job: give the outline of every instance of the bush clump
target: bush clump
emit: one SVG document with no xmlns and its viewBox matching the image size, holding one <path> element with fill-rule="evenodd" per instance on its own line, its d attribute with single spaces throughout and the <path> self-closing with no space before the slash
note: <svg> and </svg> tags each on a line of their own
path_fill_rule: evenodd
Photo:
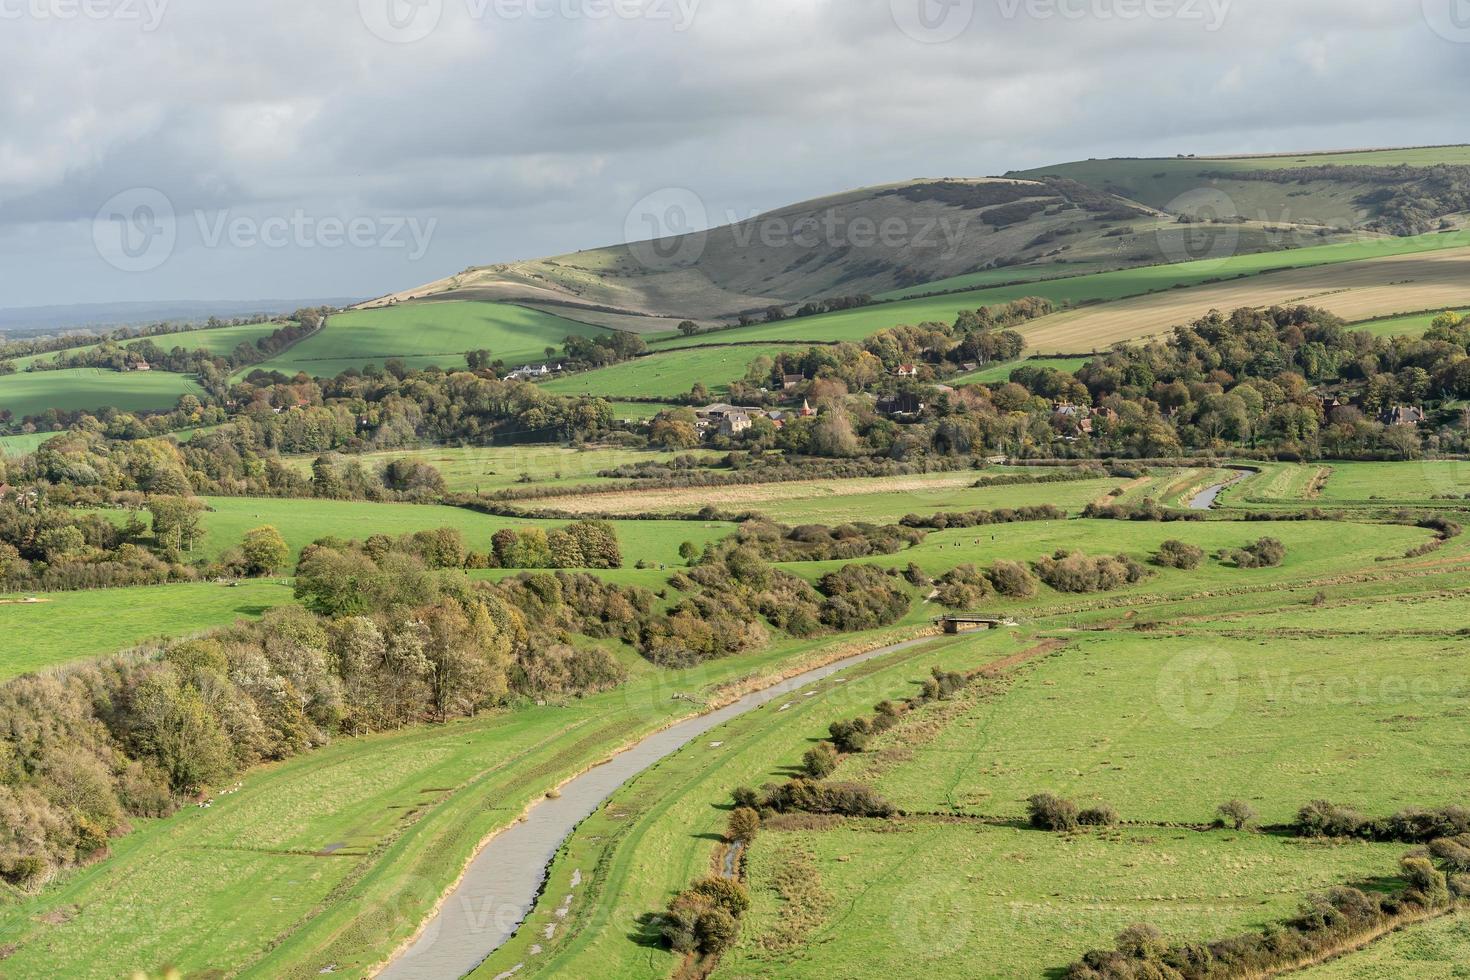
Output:
<svg viewBox="0 0 1470 980">
<path fill-rule="evenodd" d="M 1028 819 L 1031 826 L 1036 829 L 1057 832 L 1073 831 L 1080 826 L 1080 816 L 1078 806 L 1071 801 L 1048 793 L 1042 793 L 1031 797 L 1028 801 Z"/>
<path fill-rule="evenodd" d="M 1184 542 L 1170 539 L 1162 543 L 1153 557 L 1154 563 L 1162 567 L 1184 570 L 1195 570 L 1203 564 L 1206 555 L 1202 549 Z"/>
<path fill-rule="evenodd" d="M 1230 550 L 1223 554 L 1222 558 L 1231 562 L 1239 569 L 1255 569 L 1281 566 L 1286 556 L 1287 550 L 1283 542 L 1277 539 L 1265 537 L 1243 548 Z"/>
<path fill-rule="evenodd" d="M 1150 574 L 1142 565 L 1127 555 L 1092 557 L 1079 553 L 1060 551 L 1050 558 L 1042 558 L 1037 564 L 1037 571 L 1042 581 L 1059 592 L 1079 594 L 1111 591 L 1143 580 Z"/>
</svg>

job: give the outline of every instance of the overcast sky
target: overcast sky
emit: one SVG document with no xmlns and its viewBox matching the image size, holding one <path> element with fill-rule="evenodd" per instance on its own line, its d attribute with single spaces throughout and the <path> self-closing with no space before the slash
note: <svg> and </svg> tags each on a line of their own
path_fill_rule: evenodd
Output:
<svg viewBox="0 0 1470 980">
<path fill-rule="evenodd" d="M 848 188 L 917 176 L 971 176 L 1095 156 L 1269 151 L 1470 141 L 1470 0 L 0 0 L 0 306 L 139 300 L 379 295 L 477 265 L 624 241 L 644 197 L 670 187 L 691 190 L 717 220 Z"/>
</svg>

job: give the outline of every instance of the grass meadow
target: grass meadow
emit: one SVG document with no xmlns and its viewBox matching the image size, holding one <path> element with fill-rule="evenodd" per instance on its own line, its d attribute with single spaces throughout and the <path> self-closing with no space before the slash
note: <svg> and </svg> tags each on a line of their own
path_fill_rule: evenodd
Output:
<svg viewBox="0 0 1470 980">
<path fill-rule="evenodd" d="M 419 450 L 396 450 L 350 456 L 370 471 L 396 460 L 410 459 L 434 466 L 442 474 L 450 491 L 490 493 L 529 484 L 537 486 L 617 484 L 618 480 L 599 476 L 600 472 L 624 465 L 665 462 L 681 455 L 712 456 L 717 454 L 697 452 L 684 453 L 599 447 L 586 449 L 574 449 L 536 444 L 521 446 L 493 447 L 437 447 Z M 287 463 L 302 474 L 309 474 L 315 456 L 291 457 Z"/>
<path fill-rule="evenodd" d="M 301 372 L 320 377 L 332 377 L 346 370 L 397 358 L 416 369 L 436 364 L 448 370 L 466 367 L 465 352 L 484 348 L 510 365 L 546 360 L 545 347 L 560 347 L 568 335 L 597 336 L 606 332 L 599 328 L 524 307 L 506 304 L 458 301 L 409 304 L 349 312 L 331 317 L 325 328 L 264 363 L 246 370 L 274 370 L 289 375 Z"/>
<path fill-rule="evenodd" d="M 0 633 L 9 638 L 0 654 L 0 680 L 67 662 L 113 653 L 155 638 L 189 636 L 239 619 L 257 617 L 271 607 L 292 603 L 292 589 L 275 581 L 251 581 L 232 586 L 203 583 L 51 593 L 0 594 Z"/>
<path fill-rule="evenodd" d="M 166 411 L 172 409 L 182 395 L 201 393 L 196 384 L 184 375 L 162 372 L 119 372 L 90 368 L 76 368 L 64 370 L 16 374 L 0 377 L 0 409 L 9 409 L 17 420 L 53 409 L 60 411 L 99 411 L 109 407 L 125 412 Z"/>
<path fill-rule="evenodd" d="M 237 792 L 218 796 L 208 809 L 187 808 L 169 819 L 142 821 L 107 857 L 33 898 L 13 900 L 0 911 L 0 943 L 14 946 L 4 970 L 17 976 L 111 977 L 170 964 L 192 976 L 217 972 L 261 978 L 313 977 L 325 972 L 358 977 L 411 934 L 487 833 L 513 822 L 529 803 L 619 746 L 687 714 L 722 683 L 780 675 L 826 657 L 831 642 L 787 642 L 762 652 L 683 671 L 660 671 L 636 660 L 633 679 L 618 692 L 363 739 L 342 739 L 318 752 L 249 773 Z"/>
<path fill-rule="evenodd" d="M 696 383 L 703 383 L 715 398 L 727 393 L 729 383 L 744 377 L 751 363 L 761 356 L 775 356 L 792 349 L 789 345 L 741 345 L 655 354 L 597 370 L 569 375 L 543 384 L 545 390 L 555 394 L 573 396 L 588 394 L 607 398 L 673 398 L 687 395 Z"/>
<path fill-rule="evenodd" d="M 147 338 L 162 350 L 169 351 L 181 347 L 188 351 L 205 350 L 213 354 L 226 355 L 232 352 L 242 343 L 253 344 L 258 340 L 269 336 L 281 326 L 276 323 L 248 324 L 186 331 Z M 72 354 L 95 349 L 96 344 L 61 352 L 51 352 L 14 359 L 17 370 L 24 371 L 29 365 L 39 362 L 53 362 L 61 353 Z M 141 338 L 121 342 L 125 346 Z"/>
<path fill-rule="evenodd" d="M 197 549 L 204 555 L 215 558 L 226 549 L 237 546 L 248 530 L 265 525 L 275 526 L 290 544 L 293 563 L 303 547 L 324 536 L 363 540 L 375 534 L 399 535 L 448 526 L 461 530 L 468 548 L 486 552 L 495 530 L 529 526 L 548 528 L 562 526 L 566 521 L 537 521 L 489 516 L 461 508 L 427 505 L 316 500 L 291 500 L 267 498 L 204 498 L 209 510 L 204 516 L 205 537 Z M 734 529 L 728 524 L 681 521 L 653 522 L 621 521 L 615 525 L 628 566 L 641 559 L 672 564 L 677 562 L 680 543 L 690 540 L 699 546 L 727 535 Z"/>
<path fill-rule="evenodd" d="M 953 322 L 960 311 L 1009 302 L 1027 296 L 1041 296 L 1059 304 L 1109 303 L 1131 297 L 1206 285 L 1217 280 L 1289 269 L 1305 269 L 1334 264 L 1425 254 L 1470 245 L 1470 232 L 1409 238 L 1389 238 L 1170 265 L 1157 266 L 972 290 L 878 305 L 850 311 L 715 332 L 690 338 L 676 337 L 660 338 L 649 345 L 655 349 L 673 349 L 732 342 L 815 341 L 858 341 L 879 330 L 901 324 L 915 324 L 926 321 Z"/>
</svg>

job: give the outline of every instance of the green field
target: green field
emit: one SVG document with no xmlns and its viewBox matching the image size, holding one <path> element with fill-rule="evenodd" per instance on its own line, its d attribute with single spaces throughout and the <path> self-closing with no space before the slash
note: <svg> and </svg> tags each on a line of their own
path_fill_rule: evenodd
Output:
<svg viewBox="0 0 1470 980">
<path fill-rule="evenodd" d="M 952 322 L 960 311 L 1005 303 L 1027 296 L 1045 297 L 1058 304 L 1079 304 L 1109 301 L 1276 270 L 1306 268 L 1462 247 L 1470 243 L 1470 232 L 1401 238 L 1384 238 L 1167 265 L 1154 266 L 1001 287 L 963 291 L 935 297 L 876 305 L 848 311 L 721 331 L 691 338 L 667 337 L 651 343 L 654 349 L 677 349 L 731 341 L 857 341 L 883 328 L 927 321 Z M 940 282 L 930 288 L 944 288 Z"/>
<path fill-rule="evenodd" d="M 53 437 L 58 433 L 50 432 L 40 432 L 36 433 L 8 436 L 0 436 L 0 452 L 12 458 L 31 453 L 46 441 Z"/>
<path fill-rule="evenodd" d="M 1470 769 L 1470 736 L 1455 722 L 1470 702 L 1463 680 L 1468 652 L 1453 637 L 1458 598 L 1437 603 L 1414 622 L 1443 635 L 1370 640 L 1350 613 L 1365 600 L 1395 606 L 1435 586 L 1378 561 L 1425 538 L 1417 529 L 1368 525 L 1195 523 L 1164 525 L 1074 521 L 945 532 L 880 564 L 918 563 L 933 575 L 960 562 L 1033 557 L 1063 544 L 1095 554 L 1123 550 L 1141 557 L 1168 536 L 1213 549 L 1269 532 L 1289 544 L 1285 567 L 1247 573 L 1211 563 L 1197 572 L 1167 572 L 1115 597 L 1064 597 L 1048 591 L 1025 606 L 1022 629 L 950 640 L 878 661 L 729 723 L 626 786 L 575 834 L 553 867 L 548 896 L 571 896 L 569 919 L 545 901 L 518 935 L 475 974 L 487 979 L 519 966 L 518 976 L 662 977 L 674 971 L 675 959 L 650 947 L 640 919 L 705 869 L 727 813 L 729 788 L 784 778 L 828 721 L 857 714 L 884 697 L 908 694 L 930 665 L 973 670 L 1050 635 L 1062 647 L 946 704 L 926 709 L 843 765 L 836 778 L 870 782 L 905 809 L 952 812 L 969 823 L 847 821 L 828 831 L 768 832 L 759 837 L 746 865 L 755 903 L 737 947 L 713 976 L 1045 976 L 1135 921 L 1150 921 L 1181 943 L 1246 931 L 1290 915 L 1308 891 L 1392 874 L 1403 845 L 1319 844 L 1265 834 L 1205 833 L 1147 825 L 1210 822 L 1216 804 L 1236 795 L 1251 801 L 1268 821 L 1284 820 L 1312 796 L 1339 799 L 1374 812 L 1456 801 Z M 1026 797 L 1040 790 L 1111 803 L 1144 826 L 1064 838 L 1014 827 Z M 1462 589 L 1469 583 L 1462 546 L 1431 582 Z M 1340 597 L 1305 622 L 1298 612 L 1319 586 Z M 1139 611 L 1166 628 L 1138 633 L 1131 624 Z M 1299 623 L 1314 636 L 1261 641 Z M 1237 635 L 1256 615 L 1262 619 L 1260 638 Z M 835 564 L 787 566 L 810 577 Z"/>
<path fill-rule="evenodd" d="M 688 714 L 720 684 L 745 677 L 774 677 L 822 655 L 823 643 L 794 643 L 687 671 L 664 672 L 633 659 L 633 678 L 623 689 L 561 706 L 546 706 L 362 739 L 343 739 L 314 753 L 247 774 L 239 791 L 216 797 L 210 809 L 188 807 L 170 819 L 140 821 L 133 833 L 117 841 L 110 856 L 35 897 L 12 902 L 0 912 L 0 942 L 17 946 L 4 962 L 7 976 L 109 977 L 169 963 L 193 976 L 219 970 L 251 978 L 311 977 L 328 971 L 356 977 L 408 936 L 488 832 L 511 823 L 528 803 L 635 737 Z M 319 852 L 335 844 L 345 845 L 328 858 Z"/>
<path fill-rule="evenodd" d="M 1339 462 L 1330 464 L 1331 474 L 1322 490 L 1323 503 L 1354 502 L 1413 502 L 1448 496 L 1463 498 L 1470 493 L 1470 461 L 1422 461 L 1408 464 Z"/>
<path fill-rule="evenodd" d="M 278 528 L 292 549 L 292 562 L 304 546 L 329 534 L 346 539 L 364 540 L 375 534 L 398 535 L 448 526 L 462 530 L 467 548 L 487 552 L 495 530 L 527 526 L 557 527 L 565 521 L 536 521 L 494 517 L 455 507 L 371 502 L 253 498 L 204 498 L 209 510 L 204 516 L 205 538 L 196 550 L 199 555 L 213 558 L 239 544 L 246 531 L 266 524 Z M 731 525 L 680 521 L 660 522 L 619 521 L 615 524 L 626 563 L 630 566 L 639 560 L 677 564 L 680 543 L 691 540 L 699 546 L 730 534 Z"/>
<path fill-rule="evenodd" d="M 522 446 L 494 447 L 441 447 L 419 450 L 388 451 L 350 456 L 371 472 L 393 460 L 413 460 L 433 466 L 442 474 L 449 491 L 490 493 L 529 484 L 535 486 L 616 484 L 617 480 L 598 476 L 601 471 L 626 465 L 667 462 L 685 453 L 610 448 L 572 449 L 541 444 L 529 444 Z M 287 464 L 302 474 L 309 474 L 315 457 L 291 457 Z M 714 455 L 695 451 L 694 456 Z"/>
<path fill-rule="evenodd" d="M 612 398 L 671 398 L 688 394 L 695 383 L 702 382 L 716 398 L 727 392 L 729 382 L 743 378 L 751 362 L 762 356 L 774 357 L 793 348 L 789 346 L 738 345 L 651 355 L 598 370 L 561 377 L 542 385 L 545 390 L 560 395 L 593 395 Z"/>
<path fill-rule="evenodd" d="M 1257 835 L 1209 835 L 1186 831 L 1131 830 L 1069 839 L 1017 828 L 909 822 L 896 832 L 885 824 L 853 821 L 831 832 L 771 833 L 757 842 L 748 868 L 755 899 L 743 942 L 722 964 L 717 977 L 812 978 L 878 976 L 1046 977 L 1090 948 L 1107 947 L 1124 927 L 1146 920 L 1180 941 L 1251 930 L 1295 913 L 1301 893 L 1372 877 L 1394 867 L 1402 848 L 1389 845 L 1324 846 Z M 796 908 L 781 895 L 795 877 L 822 898 Z"/>
<path fill-rule="evenodd" d="M 66 662 L 110 654 L 157 637 L 186 637 L 242 618 L 257 617 L 269 608 L 293 602 L 291 589 L 276 582 L 251 581 L 232 586 L 200 583 L 71 592 L 0 595 L 0 632 L 12 639 L 0 655 L 0 680 Z"/>
<path fill-rule="evenodd" d="M 1429 313 L 1424 313 L 1378 320 L 1374 320 L 1353 324 L 1350 329 L 1365 331 L 1379 337 L 1411 336 L 1418 337 L 1428 330 L 1433 320 L 1444 311 Z"/>
<path fill-rule="evenodd" d="M 1041 358 L 990 365 L 972 373 L 964 374 L 948 380 L 950 385 L 971 384 L 1002 384 L 1010 380 L 1014 372 L 1024 367 L 1047 368 L 1066 373 L 1073 373 L 1091 361 L 1091 357 L 1078 357 L 1076 358 Z"/>
<path fill-rule="evenodd" d="M 134 338 L 118 342 L 125 347 L 145 339 L 149 340 L 164 352 L 180 347 L 188 351 L 205 350 L 213 354 L 222 355 L 231 354 L 240 343 L 254 344 L 258 340 L 269 336 L 280 328 L 281 324 L 275 323 L 249 324 L 185 331 L 146 338 Z M 97 344 L 59 352 L 52 352 L 15 359 L 14 363 L 20 371 L 37 361 L 53 362 L 58 356 L 78 353 L 95 349 Z"/>
<path fill-rule="evenodd" d="M 1407 976 L 1419 980 L 1454 980 L 1465 977 L 1470 959 L 1470 913 L 1461 912 L 1421 926 L 1393 934 L 1366 950 L 1299 973 L 1302 980 L 1398 980 Z"/>
<path fill-rule="evenodd" d="M 9 409 L 17 420 L 53 409 L 60 411 L 99 411 L 109 407 L 125 412 L 166 411 L 173 408 L 181 395 L 202 393 L 193 381 L 183 375 L 158 371 L 124 373 L 88 368 L 55 371 L 23 373 L 0 377 L 0 409 Z"/>
<path fill-rule="evenodd" d="M 346 370 L 398 358 L 414 369 L 437 365 L 447 370 L 465 369 L 465 352 L 484 348 L 510 365 L 546 360 L 545 347 L 560 347 L 568 335 L 597 336 L 606 332 L 599 328 L 520 306 L 477 302 L 430 302 L 348 312 L 330 317 L 325 328 L 269 361 L 246 369 L 276 371 L 290 375 L 301 371 L 316 377 L 333 377 Z"/>
</svg>

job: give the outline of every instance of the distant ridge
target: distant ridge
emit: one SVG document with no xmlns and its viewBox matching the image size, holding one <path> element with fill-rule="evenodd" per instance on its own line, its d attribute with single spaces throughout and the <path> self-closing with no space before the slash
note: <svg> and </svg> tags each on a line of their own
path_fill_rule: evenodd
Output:
<svg viewBox="0 0 1470 980">
<path fill-rule="evenodd" d="M 41 334 L 97 327 L 139 326 L 162 322 L 202 322 L 211 317 L 230 318 L 289 313 L 301 308 L 320 306 L 347 307 L 359 302 L 358 298 L 336 297 L 331 298 L 131 302 L 0 308 L 0 332 L 15 334 Z"/>
</svg>

